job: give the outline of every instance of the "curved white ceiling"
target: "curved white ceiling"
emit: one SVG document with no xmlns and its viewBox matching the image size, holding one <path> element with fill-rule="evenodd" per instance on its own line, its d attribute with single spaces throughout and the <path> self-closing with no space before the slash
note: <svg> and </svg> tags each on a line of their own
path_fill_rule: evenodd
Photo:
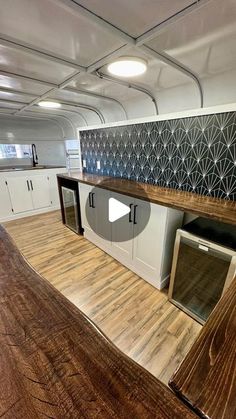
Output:
<svg viewBox="0 0 236 419">
<path fill-rule="evenodd" d="M 135 116 L 154 115 L 158 106 L 159 112 L 167 112 L 174 109 L 179 110 L 200 106 L 202 100 L 204 106 L 236 101 L 236 93 L 232 85 L 236 72 L 236 4 L 234 0 L 102 0 L 9 0 L 0 0 L 0 114 L 7 114 L 23 116 L 42 113 L 50 115 L 50 111 L 39 110 L 37 103 L 42 98 L 53 98 L 63 102 L 60 111 L 54 111 L 53 118 L 71 120 L 73 125 L 79 126 L 121 120 Z M 145 58 L 148 63 L 148 70 L 144 75 L 130 79 L 124 83 L 110 79 L 107 70 L 107 65 L 115 56 L 132 55 Z"/>
</svg>

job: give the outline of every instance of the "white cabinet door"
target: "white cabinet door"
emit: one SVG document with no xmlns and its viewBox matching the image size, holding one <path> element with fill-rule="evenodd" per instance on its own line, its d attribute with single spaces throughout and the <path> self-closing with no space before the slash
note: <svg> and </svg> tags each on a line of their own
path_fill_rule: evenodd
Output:
<svg viewBox="0 0 236 419">
<path fill-rule="evenodd" d="M 79 194 L 80 204 L 81 214 L 82 226 L 84 229 L 86 234 L 86 230 L 92 231 L 90 224 L 88 222 L 87 217 L 87 213 L 89 217 L 90 218 L 95 217 L 95 213 L 94 208 L 90 207 L 89 202 L 89 194 L 92 191 L 93 187 L 89 185 L 81 183 L 79 183 Z"/>
<path fill-rule="evenodd" d="M 46 175 L 36 175 L 29 178 L 31 193 L 32 191 L 32 198 L 34 209 L 46 208 L 51 206 L 50 190 L 49 177 Z"/>
<path fill-rule="evenodd" d="M 11 216 L 12 214 L 12 207 L 9 192 L 5 179 L 0 177 L 0 221 L 4 221 L 4 219 Z"/>
<path fill-rule="evenodd" d="M 80 183 L 79 186 L 80 206 L 81 210 L 82 227 L 84 228 L 84 233 L 85 237 L 92 241 L 97 245 L 107 249 L 111 244 L 111 224 L 108 219 L 108 201 L 110 192 L 101 188 L 95 188 L 89 185 L 84 184 Z M 91 223 L 87 222 L 89 217 L 90 222 Z M 89 193 L 90 194 L 90 201 L 89 198 Z"/>
<path fill-rule="evenodd" d="M 132 263 L 133 243 L 133 223 L 130 219 L 130 215 L 128 214 L 123 217 L 119 219 L 112 223 L 112 252 L 113 256 L 123 262 L 128 264 Z M 116 193 L 112 193 L 112 197 L 117 200 L 128 206 L 134 202 L 133 198 L 123 195 Z M 124 237 L 130 237 L 130 240 L 123 240 Z"/>
<path fill-rule="evenodd" d="M 166 222 L 168 208 L 136 199 L 135 201 L 136 209 L 136 220 L 137 224 L 134 225 L 133 257 L 134 269 L 139 272 L 142 277 L 157 286 L 160 281 L 162 259 L 164 248 L 164 242 Z M 150 205 L 150 218 L 145 228 L 140 232 L 138 232 L 140 220 L 143 219 L 149 210 Z"/>
<path fill-rule="evenodd" d="M 95 210 L 96 222 L 95 232 L 100 238 L 105 246 L 108 245 L 110 246 L 111 242 L 111 223 L 109 222 L 108 211 L 108 204 L 110 195 L 110 191 L 100 188 L 94 188 L 92 193 L 94 194 L 92 197 L 93 205 Z"/>
<path fill-rule="evenodd" d="M 12 205 L 13 212 L 16 214 L 22 212 L 29 211 L 34 209 L 33 204 L 30 185 L 29 183 L 29 179 L 26 177 L 16 176 L 18 177 L 11 177 L 7 178 L 7 183 Z"/>
</svg>

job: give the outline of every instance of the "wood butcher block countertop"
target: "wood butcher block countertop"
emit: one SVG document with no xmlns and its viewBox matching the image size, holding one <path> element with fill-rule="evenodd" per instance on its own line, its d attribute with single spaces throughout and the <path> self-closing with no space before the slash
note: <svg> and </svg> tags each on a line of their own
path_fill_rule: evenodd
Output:
<svg viewBox="0 0 236 419">
<path fill-rule="evenodd" d="M 90 174 L 72 172 L 59 175 L 57 176 L 59 177 L 76 180 L 79 182 L 95 186 L 99 186 L 112 191 L 142 199 L 161 205 L 192 213 L 202 217 L 211 218 L 222 222 L 236 225 L 236 202 L 227 200 L 219 199 L 173 189 L 159 187 L 154 185 L 146 184 L 119 178 L 115 178 Z"/>
<path fill-rule="evenodd" d="M 4 229 L 0 227 L 0 372 L 0 417 L 7 419 L 22 419 L 51 418 L 59 419 L 84 418 L 125 418 L 190 419 L 198 417 L 164 385 L 148 372 L 117 349 L 85 315 L 28 265 L 19 252 Z"/>
<path fill-rule="evenodd" d="M 216 306 L 202 330 L 198 338 L 180 366 L 170 381 L 170 387 L 178 394 L 180 398 L 188 402 L 202 417 L 214 419 L 236 419 L 236 277 L 225 294 Z"/>
</svg>

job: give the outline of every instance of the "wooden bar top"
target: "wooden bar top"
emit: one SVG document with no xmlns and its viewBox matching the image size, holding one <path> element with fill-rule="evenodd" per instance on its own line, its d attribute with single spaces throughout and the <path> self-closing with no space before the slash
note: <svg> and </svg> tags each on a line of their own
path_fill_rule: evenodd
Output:
<svg viewBox="0 0 236 419">
<path fill-rule="evenodd" d="M 53 418 L 59 419 L 84 418 L 126 418 L 190 419 L 198 417 L 176 397 L 170 390 L 147 371 L 129 358 L 116 348 L 87 317 L 48 282 L 37 274 L 27 263 L 17 249 L 4 229 L 0 227 L 0 368 L 1 372 L 0 383 L 0 417 L 7 419 L 22 419 Z"/>
<path fill-rule="evenodd" d="M 236 202 L 227 200 L 219 199 L 182 191 L 169 188 L 164 188 L 153 185 L 141 183 L 124 179 L 74 172 L 70 172 L 63 174 L 57 176 L 69 179 L 77 180 L 79 182 L 88 184 L 93 186 L 102 187 L 109 190 L 134 197 L 146 200 L 150 202 L 188 212 L 192 213 L 196 215 L 217 220 L 222 222 L 236 225 Z"/>
<path fill-rule="evenodd" d="M 236 277 L 225 294 L 216 306 L 202 330 L 198 338 L 180 366 L 171 379 L 169 383 L 170 387 L 178 394 L 180 398 L 186 401 L 203 417 L 214 419 L 232 419 L 236 418 Z"/>
</svg>

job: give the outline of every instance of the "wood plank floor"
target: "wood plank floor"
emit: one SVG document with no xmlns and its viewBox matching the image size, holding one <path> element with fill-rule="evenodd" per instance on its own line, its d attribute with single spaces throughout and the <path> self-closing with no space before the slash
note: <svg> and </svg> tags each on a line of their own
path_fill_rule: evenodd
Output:
<svg viewBox="0 0 236 419">
<path fill-rule="evenodd" d="M 33 267 L 94 321 L 111 340 L 124 352 L 165 383 L 167 382 L 194 342 L 201 329 L 199 324 L 177 308 L 168 302 L 166 292 L 160 292 L 104 252 L 82 237 L 77 235 L 61 224 L 60 211 L 56 211 L 5 223 L 5 226 L 26 258 Z"/>
</svg>

